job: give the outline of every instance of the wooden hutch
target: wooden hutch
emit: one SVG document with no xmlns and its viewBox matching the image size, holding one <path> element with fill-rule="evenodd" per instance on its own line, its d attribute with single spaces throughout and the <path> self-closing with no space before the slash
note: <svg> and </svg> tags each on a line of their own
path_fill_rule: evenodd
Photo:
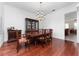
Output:
<svg viewBox="0 0 79 59">
<path fill-rule="evenodd" d="M 38 31 L 39 29 L 39 21 L 37 20 L 32 19 L 28 18 L 25 19 L 26 25 L 25 29 L 26 27 L 26 33 L 32 31 L 33 32 L 34 31 Z"/>
</svg>

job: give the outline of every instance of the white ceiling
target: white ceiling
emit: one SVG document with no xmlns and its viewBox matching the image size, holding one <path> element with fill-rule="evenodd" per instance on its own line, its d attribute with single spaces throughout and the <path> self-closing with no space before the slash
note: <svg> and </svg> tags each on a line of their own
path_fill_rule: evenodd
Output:
<svg viewBox="0 0 79 59">
<path fill-rule="evenodd" d="M 46 15 L 50 13 L 53 12 L 52 10 L 56 9 L 55 10 L 61 9 L 58 9 L 71 5 L 72 4 L 77 2 L 42 2 L 42 4 L 40 5 L 40 2 L 6 2 L 6 4 L 12 5 L 16 7 L 21 8 L 21 9 L 27 10 L 28 12 L 34 13 L 34 14 L 38 14 L 38 11 L 41 10 L 40 12 L 41 12 L 41 14 Z M 41 6 L 41 7 L 40 7 Z"/>
</svg>

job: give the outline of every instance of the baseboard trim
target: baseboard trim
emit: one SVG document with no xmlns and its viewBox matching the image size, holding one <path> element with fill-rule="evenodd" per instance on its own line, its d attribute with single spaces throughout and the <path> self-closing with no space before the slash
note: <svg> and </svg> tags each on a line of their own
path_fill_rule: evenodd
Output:
<svg viewBox="0 0 79 59">
<path fill-rule="evenodd" d="M 52 39 L 56 39 L 63 40 L 65 39 L 55 38 L 57 37 L 52 37 Z"/>
<path fill-rule="evenodd" d="M 8 42 L 3 42 L 2 46 L 0 47 L 4 47 L 4 44 Z"/>
<path fill-rule="evenodd" d="M 62 40 L 66 42 L 72 42 L 72 43 L 75 43 L 74 41 L 66 40 L 64 39 L 55 38 L 54 36 L 53 39 L 59 39 L 59 40 Z M 77 43 L 77 42 L 76 43 Z"/>
<path fill-rule="evenodd" d="M 67 42 L 76 43 L 74 42 L 69 40 L 65 40 L 65 42 Z"/>
</svg>

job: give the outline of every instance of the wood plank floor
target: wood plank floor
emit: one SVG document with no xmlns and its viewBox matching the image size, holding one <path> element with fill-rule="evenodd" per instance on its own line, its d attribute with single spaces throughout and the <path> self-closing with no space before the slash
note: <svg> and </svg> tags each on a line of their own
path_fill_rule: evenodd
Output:
<svg viewBox="0 0 79 59">
<path fill-rule="evenodd" d="M 77 50 L 79 50 L 79 46 L 77 44 L 75 47 L 74 43 L 70 42 L 66 42 L 62 40 L 58 39 L 53 39 L 52 41 L 52 45 L 51 43 L 45 46 L 44 48 L 39 45 L 37 46 L 31 46 L 31 48 L 30 49 L 26 48 L 27 49 L 24 48 L 20 49 L 19 53 L 16 52 L 16 42 L 12 42 L 10 43 L 4 44 L 4 47 L 0 48 L 0 56 L 78 56 L 79 55 L 79 51 Z"/>
</svg>

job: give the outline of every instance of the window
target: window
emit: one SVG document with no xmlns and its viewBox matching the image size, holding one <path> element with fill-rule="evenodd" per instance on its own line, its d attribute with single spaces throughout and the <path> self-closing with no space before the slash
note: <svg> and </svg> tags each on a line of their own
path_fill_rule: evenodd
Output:
<svg viewBox="0 0 79 59">
<path fill-rule="evenodd" d="M 69 24 L 67 22 L 65 25 L 66 30 L 68 27 L 69 29 Z"/>
<path fill-rule="evenodd" d="M 74 23 L 74 28 L 77 29 L 77 22 Z"/>
</svg>

